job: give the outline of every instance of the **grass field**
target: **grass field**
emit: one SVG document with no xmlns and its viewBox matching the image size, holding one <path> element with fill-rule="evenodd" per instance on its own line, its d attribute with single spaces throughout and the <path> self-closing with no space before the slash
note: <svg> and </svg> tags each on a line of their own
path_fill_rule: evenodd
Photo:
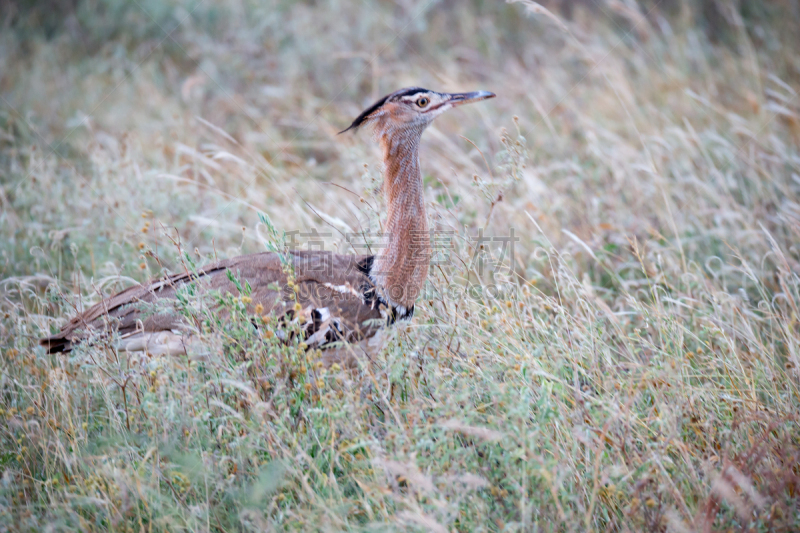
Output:
<svg viewBox="0 0 800 533">
<path fill-rule="evenodd" d="M 570 19 L 530 2 L 468 1 L 90 0 L 61 3 L 38 0 L 28 9 L 0 2 L 0 200 L 0 531 L 800 531 L 800 67 L 797 2 L 720 2 L 599 0 L 576 6 Z M 46 354 L 36 339 L 55 331 L 78 310 L 136 282 L 226 257 L 265 250 L 266 243 L 364 253 L 364 234 L 381 230 L 378 153 L 367 134 L 336 136 L 361 110 L 383 94 L 411 84 L 443 91 L 490 90 L 499 97 L 443 115 L 425 134 L 421 153 L 429 215 L 440 249 L 413 322 L 391 330 L 379 355 L 353 371 L 321 365 L 317 354 L 254 331 L 238 297 L 227 299 L 231 320 L 221 324 L 207 298 L 186 298 L 185 312 L 196 319 L 204 351 L 191 357 L 129 356 L 101 343 L 60 356 Z M 713 3 L 726 25 L 714 26 L 702 7 Z"/>
</svg>

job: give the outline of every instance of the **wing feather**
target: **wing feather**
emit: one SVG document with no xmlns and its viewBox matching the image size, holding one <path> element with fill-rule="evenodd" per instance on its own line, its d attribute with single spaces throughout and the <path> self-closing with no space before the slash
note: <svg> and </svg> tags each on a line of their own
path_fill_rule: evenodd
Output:
<svg viewBox="0 0 800 533">
<path fill-rule="evenodd" d="M 140 332 L 144 333 L 173 332 L 187 328 L 184 317 L 173 311 L 144 312 L 142 304 L 153 304 L 159 301 L 175 300 L 178 288 L 194 281 L 199 292 L 218 291 L 222 293 L 238 294 L 238 288 L 227 273 L 231 272 L 241 283 L 247 282 L 252 289 L 248 311 L 253 313 L 259 304 L 264 310 L 264 314 L 285 315 L 292 319 L 295 315 L 294 307 L 297 302 L 301 305 L 301 312 L 311 316 L 314 310 L 324 309 L 329 318 L 325 320 L 307 320 L 306 335 L 316 340 L 355 340 L 374 334 L 375 326 L 363 327 L 364 321 L 373 321 L 381 316 L 374 299 L 367 296 L 375 291 L 366 273 L 371 262 L 371 256 L 344 255 L 315 251 L 294 251 L 287 254 L 291 262 L 295 288 L 288 287 L 288 275 L 279 254 L 268 252 L 231 258 L 201 268 L 195 273 L 186 272 L 172 275 L 149 283 L 130 287 L 98 303 L 69 321 L 60 332 L 40 341 L 51 353 L 71 350 L 74 345 L 97 333 L 106 334 L 115 331 L 124 336 Z M 324 334 L 313 336 L 324 328 Z"/>
</svg>

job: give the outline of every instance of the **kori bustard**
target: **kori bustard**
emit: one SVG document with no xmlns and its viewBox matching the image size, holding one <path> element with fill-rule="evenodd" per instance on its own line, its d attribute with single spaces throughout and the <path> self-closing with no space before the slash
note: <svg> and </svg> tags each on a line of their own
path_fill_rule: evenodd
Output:
<svg viewBox="0 0 800 533">
<path fill-rule="evenodd" d="M 248 311 L 279 317 L 272 324 L 298 323 L 307 346 L 325 349 L 325 345 L 337 341 L 353 342 L 370 337 L 383 325 L 411 317 L 429 271 L 431 248 L 418 152 L 422 133 L 435 117 L 454 107 L 494 97 L 493 93 L 484 91 L 446 94 L 416 87 L 400 89 L 382 98 L 360 114 L 344 132 L 370 125 L 381 148 L 384 178 L 383 191 L 388 208 L 384 228 L 387 239 L 376 255 L 343 255 L 320 251 L 289 251 L 284 254 L 268 252 L 232 258 L 145 284 L 133 286 L 100 302 L 76 316 L 58 333 L 40 340 L 50 353 L 69 351 L 81 341 L 117 335 L 119 350 L 146 351 L 152 354 L 184 353 L 194 327 L 179 313 L 159 306 L 154 312 L 152 304 L 176 301 L 182 286 L 193 283 L 192 292 L 216 291 L 238 295 L 239 290 L 231 277 L 252 287 L 247 300 Z"/>
</svg>

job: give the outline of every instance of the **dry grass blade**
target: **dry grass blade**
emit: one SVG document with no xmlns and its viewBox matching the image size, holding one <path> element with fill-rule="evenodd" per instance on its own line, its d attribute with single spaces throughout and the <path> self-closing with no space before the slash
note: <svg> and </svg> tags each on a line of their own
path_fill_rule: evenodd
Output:
<svg viewBox="0 0 800 533">
<path fill-rule="evenodd" d="M 800 530 L 800 247 L 800 82 L 797 2 L 594 0 L 390 2 L 224 2 L 220 0 L 36 0 L 1 4 L 0 63 L 0 531 L 610 531 L 792 532 Z M 381 168 L 369 135 L 335 136 L 383 93 L 411 85 L 446 91 L 489 89 L 497 98 L 443 117 L 422 137 L 420 157 L 435 263 L 408 327 L 390 328 L 354 369 L 332 366 L 317 352 L 277 337 L 273 318 L 247 306 L 246 296 L 199 295 L 188 284 L 170 309 L 192 326 L 185 356 L 121 352 L 114 337 L 98 337 L 65 356 L 47 355 L 36 341 L 102 297 L 168 273 L 187 272 L 220 259 L 285 246 L 362 254 L 382 247 Z"/>
</svg>

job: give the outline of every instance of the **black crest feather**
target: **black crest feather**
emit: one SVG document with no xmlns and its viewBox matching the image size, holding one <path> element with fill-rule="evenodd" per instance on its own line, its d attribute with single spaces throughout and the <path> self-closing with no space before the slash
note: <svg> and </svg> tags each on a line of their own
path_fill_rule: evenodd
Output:
<svg viewBox="0 0 800 533">
<path fill-rule="evenodd" d="M 360 114 L 352 123 L 349 127 L 337 133 L 341 134 L 351 130 L 359 128 L 368 118 L 373 113 L 386 103 L 391 98 L 413 95 L 422 92 L 430 92 L 429 90 L 418 87 L 411 87 L 407 88 L 404 88 L 383 97 L 374 103 Z"/>
</svg>

